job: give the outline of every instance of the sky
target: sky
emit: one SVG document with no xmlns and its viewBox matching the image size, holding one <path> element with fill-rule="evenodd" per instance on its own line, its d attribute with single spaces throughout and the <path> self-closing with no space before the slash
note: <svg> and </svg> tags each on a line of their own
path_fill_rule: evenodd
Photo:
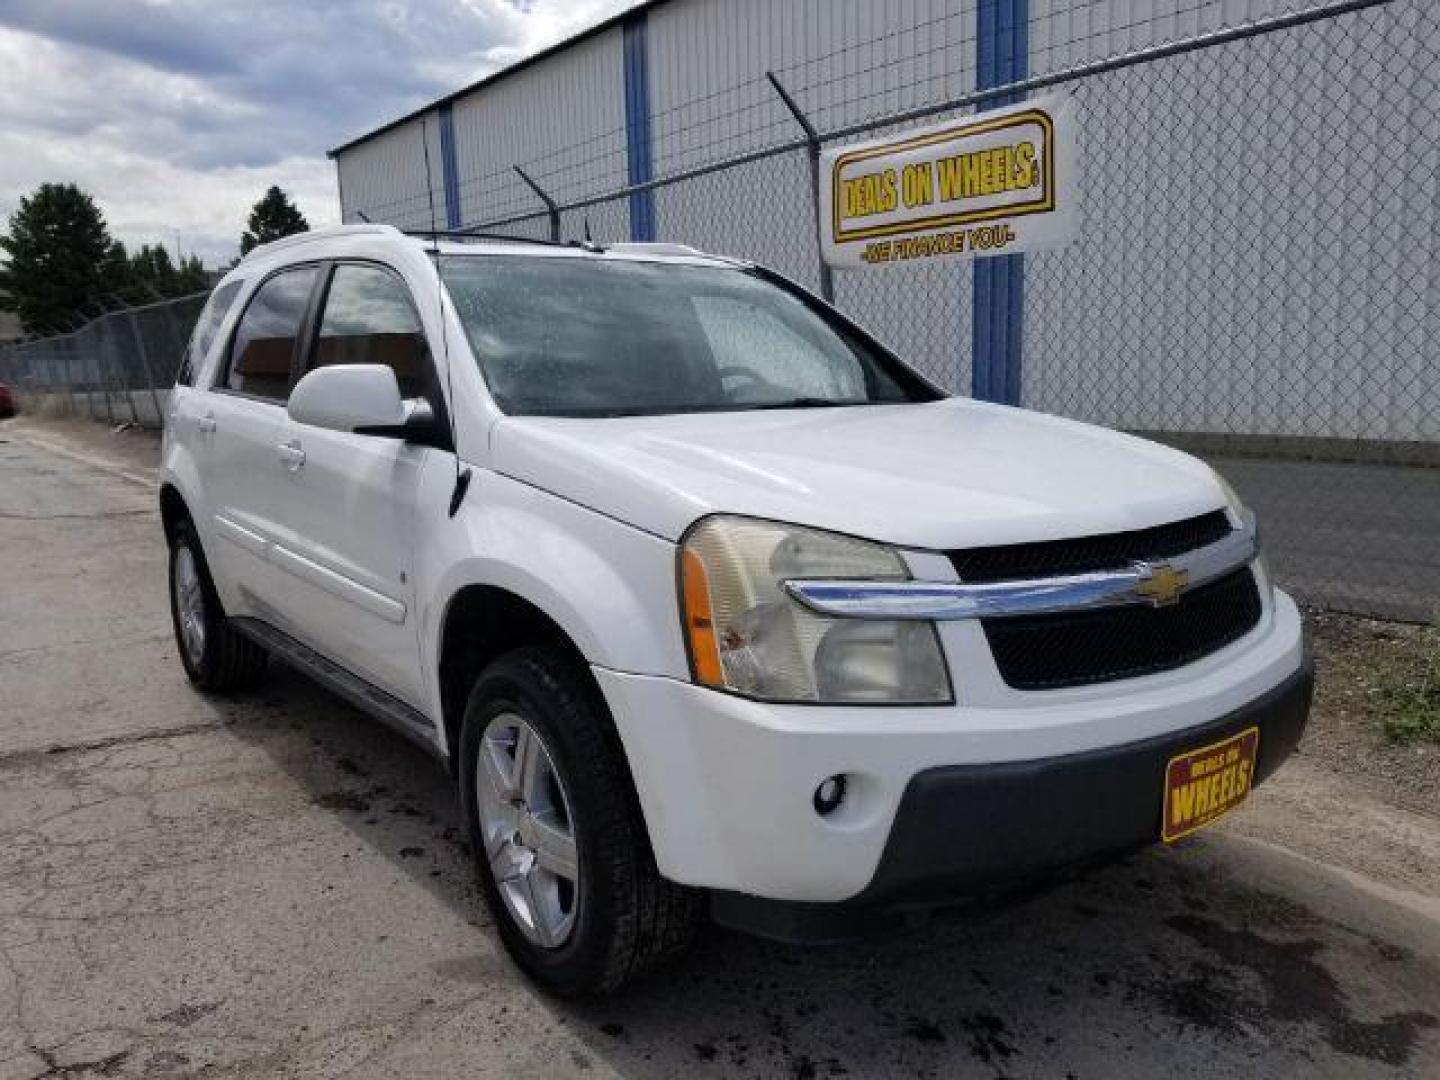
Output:
<svg viewBox="0 0 1440 1080">
<path fill-rule="evenodd" d="M 199 255 L 212 268 L 234 258 L 250 207 L 272 183 L 287 190 L 314 227 L 339 222 L 335 170 L 325 151 L 626 8 L 632 0 L 9 0 L 0 0 L 0 230 L 22 197 L 45 181 L 74 182 L 97 199 L 113 235 L 131 247 L 154 242 Z"/>
</svg>

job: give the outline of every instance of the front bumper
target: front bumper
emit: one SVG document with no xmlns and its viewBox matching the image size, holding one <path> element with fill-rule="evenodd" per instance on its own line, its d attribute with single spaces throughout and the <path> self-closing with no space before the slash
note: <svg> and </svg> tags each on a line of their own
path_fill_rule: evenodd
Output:
<svg viewBox="0 0 1440 1080">
<path fill-rule="evenodd" d="M 1255 701 L 1209 724 L 1117 747 L 1031 762 L 935 768 L 916 775 L 905 790 L 876 875 L 860 894 L 840 904 L 813 904 L 768 900 L 737 893 L 716 893 L 713 904 L 717 922 L 782 940 L 820 940 L 846 936 L 883 908 L 937 903 L 1008 882 L 1022 881 L 1155 843 L 1160 837 L 1165 768 L 1173 757 L 1257 726 L 1260 732 L 1255 783 L 1264 781 L 1295 751 L 1308 718 L 1313 688 L 1313 670 L 1308 662 L 1285 682 Z"/>
<path fill-rule="evenodd" d="M 1260 775 L 1270 771 L 1294 747 L 1308 707 L 1309 682 L 1298 612 L 1290 599 L 1277 592 L 1260 625 L 1242 640 L 1186 668 L 1140 679 L 1069 690 L 991 695 L 982 670 L 957 670 L 957 704 L 944 707 L 846 707 L 763 704 L 672 679 L 594 669 L 625 746 L 659 870 L 672 881 L 745 897 L 832 906 L 845 900 L 862 907 L 936 898 L 981 879 L 1057 865 L 1158 837 L 1162 779 L 1168 746 L 1195 747 L 1197 735 L 1223 730 L 1248 710 L 1275 714 L 1262 725 Z M 834 773 L 847 774 L 847 797 L 840 810 L 822 819 L 811 806 L 816 784 Z M 942 634 L 980 634 L 975 623 L 945 623 Z M 963 642 L 948 640 L 947 654 L 963 656 Z"/>
</svg>

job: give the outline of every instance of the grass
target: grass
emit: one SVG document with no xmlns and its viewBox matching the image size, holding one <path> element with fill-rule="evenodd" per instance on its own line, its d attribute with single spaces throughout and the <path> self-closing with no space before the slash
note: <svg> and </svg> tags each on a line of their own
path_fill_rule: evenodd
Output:
<svg viewBox="0 0 1440 1080">
<path fill-rule="evenodd" d="M 1425 740 L 1440 742 L 1440 628 L 1432 628 L 1415 639 L 1411 647 L 1392 659 L 1381 669 L 1376 685 L 1380 719 L 1384 733 L 1392 742 L 1403 743 Z"/>
</svg>

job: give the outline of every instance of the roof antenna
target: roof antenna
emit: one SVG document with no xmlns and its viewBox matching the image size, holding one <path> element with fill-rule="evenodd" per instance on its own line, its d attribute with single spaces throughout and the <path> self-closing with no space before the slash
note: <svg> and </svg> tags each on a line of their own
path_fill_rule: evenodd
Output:
<svg viewBox="0 0 1440 1080">
<path fill-rule="evenodd" d="M 593 242 L 588 215 L 584 218 L 584 244 L 593 246 Z"/>
<path fill-rule="evenodd" d="M 428 137 L 428 117 L 422 117 L 422 145 L 429 210 L 432 246 L 432 252 L 438 255 L 438 242 L 436 238 L 439 231 L 437 221 Z"/>
<path fill-rule="evenodd" d="M 455 517 L 468 489 L 471 478 L 471 470 L 461 468 L 451 361 L 448 346 L 448 336 L 444 305 L 445 287 L 440 271 L 438 233 L 428 136 L 428 117 L 422 117 L 422 144 L 431 226 L 431 254 L 436 276 L 436 295 L 448 401 L 446 412 L 449 422 L 455 469 L 455 481 L 448 509 L 451 519 Z"/>
</svg>

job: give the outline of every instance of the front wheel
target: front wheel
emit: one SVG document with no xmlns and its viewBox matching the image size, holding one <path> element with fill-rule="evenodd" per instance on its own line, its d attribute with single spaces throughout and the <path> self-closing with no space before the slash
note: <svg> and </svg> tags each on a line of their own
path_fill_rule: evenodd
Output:
<svg viewBox="0 0 1440 1080">
<path fill-rule="evenodd" d="M 531 977 L 556 994 L 573 996 L 609 992 L 690 943 L 700 912 L 699 894 L 664 880 L 656 868 L 621 747 L 604 704 L 587 671 L 558 650 L 521 649 L 494 661 L 477 680 L 467 706 L 460 749 L 462 800 L 487 902 L 508 952 Z"/>
</svg>

